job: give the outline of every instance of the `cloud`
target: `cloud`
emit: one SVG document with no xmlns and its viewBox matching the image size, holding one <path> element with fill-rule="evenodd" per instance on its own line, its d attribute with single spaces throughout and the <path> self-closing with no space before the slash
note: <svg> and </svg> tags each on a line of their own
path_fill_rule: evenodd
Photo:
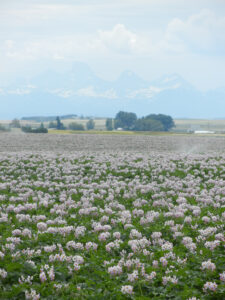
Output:
<svg viewBox="0 0 225 300">
<path fill-rule="evenodd" d="M 5 40 L 5 48 L 8 49 L 12 49 L 14 46 L 14 41 L 12 40 Z"/>
<path fill-rule="evenodd" d="M 77 90 L 76 94 L 79 96 L 92 97 L 97 98 L 101 98 L 116 99 L 117 97 L 116 92 L 112 89 L 107 90 L 100 92 L 95 91 L 94 87 L 92 86 L 88 86 L 90 87 L 84 88 Z"/>
<path fill-rule="evenodd" d="M 99 30 L 92 34 L 76 34 L 45 38 L 38 38 L 26 40 L 4 40 L 4 51 L 7 58 L 19 61 L 26 61 L 43 59 L 61 60 L 59 61 L 67 60 L 71 60 L 85 59 L 85 57 L 98 57 L 109 56 L 114 54 L 123 56 L 128 54 L 132 55 L 141 54 L 150 48 L 146 46 L 144 39 L 128 29 L 122 24 L 117 24 L 109 31 Z"/>
<path fill-rule="evenodd" d="M 56 60 L 65 60 L 69 59 L 71 60 L 79 58 L 79 55 L 83 56 L 88 55 L 90 50 L 92 50 L 89 44 L 90 37 L 88 35 L 84 36 L 76 35 L 72 35 L 66 36 L 60 36 L 56 38 L 43 38 L 17 41 L 10 40 L 9 42 L 7 39 L 4 43 L 4 47 L 2 47 L 2 53 L 9 59 L 16 61 L 36 61 L 41 59 Z"/>
<path fill-rule="evenodd" d="M 129 53 L 133 51 L 137 42 L 137 35 L 127 29 L 123 24 L 116 24 L 113 29 L 108 31 L 99 30 L 99 39 L 105 47 L 111 50 L 123 53 Z"/>
<path fill-rule="evenodd" d="M 172 90 L 176 89 L 180 87 L 180 84 L 176 83 L 178 84 L 176 84 L 166 87 L 149 86 L 148 88 L 144 88 L 133 91 L 129 93 L 128 92 L 127 98 L 136 98 L 137 96 L 144 97 L 150 99 L 154 97 L 157 94 L 165 90 Z"/>
<path fill-rule="evenodd" d="M 225 7 L 220 0 L 169 0 L 117 0 L 113 1 L 105 0 L 67 0 L 63 1 L 57 0 L 52 1 L 44 0 L 21 0 L 19 5 L 18 0 L 11 0 L 0 3 L 0 60 L 1 68 L 0 73 L 1 87 L 7 85 L 8 81 L 18 80 L 23 76 L 30 77 L 47 69 L 63 70 L 69 68 L 74 61 L 82 61 L 88 63 L 101 76 L 110 80 L 115 79 L 123 69 L 130 69 L 151 80 L 155 76 L 160 76 L 165 73 L 179 73 L 188 78 L 191 82 L 207 82 L 207 86 L 213 81 L 215 86 L 223 85 L 225 58 Z M 199 69 L 192 75 L 191 66 Z M 63 93 L 64 97 L 68 95 L 67 91 Z"/>
<path fill-rule="evenodd" d="M 49 90 L 49 92 L 63 98 L 69 98 L 75 95 L 83 97 L 104 98 L 111 99 L 116 99 L 117 97 L 115 90 L 111 89 L 106 90 L 99 92 L 101 91 L 96 91 L 94 87 L 92 86 L 87 86 L 89 87 L 79 89 L 77 90 L 69 90 L 61 89 Z"/>
<path fill-rule="evenodd" d="M 14 90 L 10 90 L 9 89 L 8 94 L 12 94 L 21 95 L 30 94 L 31 93 L 31 89 L 24 89 L 18 88 Z"/>
<path fill-rule="evenodd" d="M 212 55 L 225 55 L 225 17 L 219 17 L 211 10 L 204 9 L 197 14 L 190 15 L 186 20 L 179 18 L 172 19 L 167 25 L 165 30 L 158 37 L 149 29 L 146 31 L 134 31 L 123 24 L 116 24 L 108 30 L 97 30 L 91 33 L 77 33 L 65 35 L 60 35 L 48 37 L 41 36 L 32 38 L 26 40 L 12 39 L 5 39 L 2 51 L 7 58 L 17 60 L 38 60 L 42 58 L 62 61 L 65 60 L 83 60 L 87 57 L 110 57 L 111 55 L 130 56 L 136 56 L 156 57 L 171 54 L 171 55 L 193 53 Z M 58 5 L 55 11 L 51 8 L 56 13 L 58 13 Z M 47 5 L 46 9 L 50 9 Z"/>
<path fill-rule="evenodd" d="M 218 54 L 224 54 L 225 48 L 225 17 L 219 17 L 213 12 L 207 9 L 203 9 L 200 13 L 189 16 L 186 21 L 184 21 L 178 18 L 173 19 L 168 25 L 165 33 L 165 37 L 161 44 L 161 46 L 170 51 L 175 52 L 182 52 L 187 51 L 195 53 Z"/>
</svg>

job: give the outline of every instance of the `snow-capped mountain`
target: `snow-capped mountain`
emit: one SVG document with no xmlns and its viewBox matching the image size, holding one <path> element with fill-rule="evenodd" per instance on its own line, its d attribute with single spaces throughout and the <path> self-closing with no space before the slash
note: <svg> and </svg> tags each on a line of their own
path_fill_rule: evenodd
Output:
<svg viewBox="0 0 225 300">
<path fill-rule="evenodd" d="M 0 118 L 5 119 L 19 118 L 23 116 L 34 115 L 40 115 L 65 114 L 70 113 L 97 116 L 109 116 L 113 117 L 119 110 L 131 111 L 136 113 L 140 116 L 152 113 L 163 113 L 168 114 L 174 117 L 197 118 L 220 118 L 225 117 L 225 88 L 204 92 L 199 91 L 177 74 L 169 74 L 150 82 L 143 79 L 134 73 L 128 70 L 123 72 L 114 82 L 106 81 L 95 75 L 88 65 L 78 62 L 73 65 L 70 71 L 64 73 L 60 73 L 50 70 L 43 73 L 27 81 L 2 88 L 0 83 L 0 101 L 1 105 Z"/>
</svg>

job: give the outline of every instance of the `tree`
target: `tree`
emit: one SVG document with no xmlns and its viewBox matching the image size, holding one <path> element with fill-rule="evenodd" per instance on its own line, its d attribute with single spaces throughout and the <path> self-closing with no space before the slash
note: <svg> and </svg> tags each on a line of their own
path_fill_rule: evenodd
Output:
<svg viewBox="0 0 225 300">
<path fill-rule="evenodd" d="M 121 111 L 117 113 L 115 119 L 115 128 L 117 128 L 121 127 L 128 130 L 134 129 L 133 128 L 137 119 L 136 113 L 128 112 Z"/>
<path fill-rule="evenodd" d="M 82 130 L 83 131 L 85 129 L 83 125 L 81 124 L 75 123 L 77 122 L 73 122 L 69 124 L 68 127 L 70 130 Z"/>
<path fill-rule="evenodd" d="M 113 129 L 113 119 L 111 118 L 107 118 L 106 121 L 106 125 L 105 123 L 106 128 L 108 131 L 112 131 Z"/>
<path fill-rule="evenodd" d="M 29 133 L 33 130 L 32 129 L 30 125 L 25 125 L 27 126 L 22 126 L 21 129 L 23 132 Z"/>
<path fill-rule="evenodd" d="M 90 119 L 86 124 L 87 130 L 91 130 L 94 129 L 95 125 L 95 121 L 94 123 L 93 119 Z"/>
<path fill-rule="evenodd" d="M 1 124 L 0 125 L 0 131 L 9 131 L 9 129 L 8 129 L 4 126 Z"/>
<path fill-rule="evenodd" d="M 10 122 L 10 127 L 17 128 L 21 128 L 20 121 L 17 119 L 13 119 L 11 123 Z"/>
<path fill-rule="evenodd" d="M 135 125 L 134 130 L 139 131 L 163 131 L 164 129 L 163 125 L 160 121 L 151 119 L 144 117 L 140 119 L 138 119 L 135 123 Z"/>
<path fill-rule="evenodd" d="M 48 129 L 44 127 L 43 123 L 42 122 L 39 128 L 36 128 L 32 129 L 31 126 L 28 125 L 24 126 L 21 127 L 21 130 L 26 133 L 48 133 Z"/>
<path fill-rule="evenodd" d="M 50 121 L 48 127 L 49 128 L 57 128 L 57 123 L 52 121 Z"/>
<path fill-rule="evenodd" d="M 57 115 L 56 120 L 56 129 L 59 130 L 65 130 L 65 127 L 63 123 L 61 122 L 59 117 Z"/>
<path fill-rule="evenodd" d="M 33 130 L 34 133 L 48 133 L 48 129 L 44 127 L 44 125 L 45 124 L 41 123 L 40 127 L 36 129 Z"/>
<path fill-rule="evenodd" d="M 171 116 L 162 114 L 151 114 L 147 116 L 144 118 L 155 120 L 157 120 L 161 122 L 163 126 L 163 130 L 166 131 L 168 131 L 175 126 L 174 122 Z"/>
</svg>

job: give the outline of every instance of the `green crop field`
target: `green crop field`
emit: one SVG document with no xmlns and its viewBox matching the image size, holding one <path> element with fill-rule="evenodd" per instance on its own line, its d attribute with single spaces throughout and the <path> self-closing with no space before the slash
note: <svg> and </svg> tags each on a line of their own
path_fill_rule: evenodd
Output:
<svg viewBox="0 0 225 300">
<path fill-rule="evenodd" d="M 225 290 L 225 233 L 224 229 L 225 213 L 224 183 L 225 173 L 224 137 L 188 135 L 145 135 L 55 134 L 28 134 L 2 133 L 0 141 L 0 300 L 25 300 L 66 300 L 70 299 L 155 300 L 224 300 Z"/>
</svg>

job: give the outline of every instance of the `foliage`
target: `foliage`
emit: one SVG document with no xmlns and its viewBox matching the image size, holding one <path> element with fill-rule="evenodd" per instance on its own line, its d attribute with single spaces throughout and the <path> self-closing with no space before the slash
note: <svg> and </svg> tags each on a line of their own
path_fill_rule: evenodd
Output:
<svg viewBox="0 0 225 300">
<path fill-rule="evenodd" d="M 115 128 L 122 128 L 125 130 L 147 131 L 169 131 L 171 128 L 175 126 L 174 122 L 171 116 L 166 115 L 162 114 L 151 114 L 146 116 L 139 119 L 137 119 L 137 117 L 135 113 L 121 111 L 116 114 L 115 119 Z M 106 123 L 111 121 L 107 121 L 108 119 L 107 118 Z"/>
<path fill-rule="evenodd" d="M 29 117 L 23 117 L 21 120 L 33 121 L 38 122 L 47 122 L 56 120 L 57 116 L 33 116 Z M 67 119 L 73 119 L 77 117 L 77 115 L 75 114 L 67 114 L 69 115 L 64 115 L 60 116 L 61 121 L 62 120 Z"/>
<path fill-rule="evenodd" d="M 57 122 L 50 121 L 48 127 L 49 128 L 57 128 Z"/>
<path fill-rule="evenodd" d="M 66 299 L 135 299 L 224 300 L 225 288 L 224 219 L 224 186 L 222 180 L 225 168 L 225 156 L 211 154 L 197 156 L 178 153 L 145 153 L 96 153 L 91 152 L 52 154 L 24 152 L 2 156 L 0 164 L 0 175 L 1 185 L 0 194 L 1 204 L 0 223 L 1 237 L 0 260 L 0 299 Z"/>
<path fill-rule="evenodd" d="M 10 122 L 10 127 L 15 128 L 21 128 L 21 125 L 19 120 L 17 119 L 13 119 L 11 123 Z"/>
<path fill-rule="evenodd" d="M 69 129 L 72 130 L 76 130 L 81 131 L 85 130 L 84 126 L 83 125 L 76 122 L 71 122 L 68 126 Z"/>
<path fill-rule="evenodd" d="M 95 123 L 93 119 L 90 119 L 86 124 L 87 130 L 91 130 L 95 128 Z"/>
<path fill-rule="evenodd" d="M 105 125 L 107 130 L 110 131 L 114 130 L 113 129 L 113 119 L 111 118 L 107 118 L 106 121 Z"/>
<path fill-rule="evenodd" d="M 22 126 L 21 129 L 23 132 L 28 133 L 48 133 L 48 129 L 44 127 L 43 123 L 41 123 L 40 127 L 36 128 L 30 128 L 32 127 L 28 125 L 26 126 Z"/>
<path fill-rule="evenodd" d="M 135 123 L 137 119 L 136 113 L 128 112 L 121 111 L 117 113 L 115 117 L 115 128 L 122 128 L 126 130 L 132 130 L 134 127 Z"/>
<path fill-rule="evenodd" d="M 57 115 L 56 120 L 56 129 L 59 130 L 65 130 L 66 128 L 64 125 L 61 121 L 59 117 Z"/>
<path fill-rule="evenodd" d="M 164 129 L 163 125 L 160 121 L 151 119 L 144 117 L 140 119 L 138 119 L 135 123 L 134 130 L 139 131 L 163 131 Z"/>
<path fill-rule="evenodd" d="M 0 131 L 9 131 L 4 125 L 0 124 Z"/>
<path fill-rule="evenodd" d="M 174 122 L 171 116 L 162 114 L 151 114 L 145 117 L 147 119 L 156 120 L 161 122 L 163 126 L 163 131 L 168 131 L 175 126 Z"/>
</svg>

